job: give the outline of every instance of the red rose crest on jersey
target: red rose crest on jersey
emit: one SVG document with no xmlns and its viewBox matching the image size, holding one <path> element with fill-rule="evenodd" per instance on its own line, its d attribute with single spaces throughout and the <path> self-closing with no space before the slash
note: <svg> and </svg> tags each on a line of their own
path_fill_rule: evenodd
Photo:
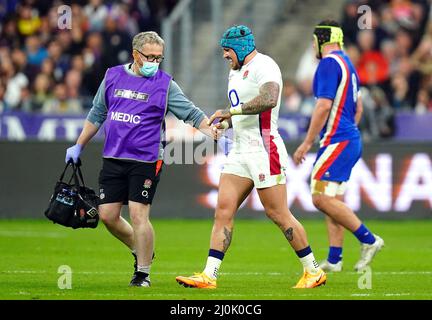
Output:
<svg viewBox="0 0 432 320">
<path fill-rule="evenodd" d="M 244 80 L 248 77 L 249 71 L 250 70 L 246 70 L 243 75 L 243 80 Z"/>
<path fill-rule="evenodd" d="M 261 173 L 260 175 L 259 173 L 259 181 L 261 182 L 265 181 L 265 174 Z"/>
<path fill-rule="evenodd" d="M 146 179 L 143 186 L 144 186 L 145 189 L 147 189 L 151 188 L 152 184 L 152 181 L 150 179 Z"/>
</svg>

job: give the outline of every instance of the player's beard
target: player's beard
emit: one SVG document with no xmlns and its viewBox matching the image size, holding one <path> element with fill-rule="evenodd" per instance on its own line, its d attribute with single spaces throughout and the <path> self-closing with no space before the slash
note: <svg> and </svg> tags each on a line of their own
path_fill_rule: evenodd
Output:
<svg viewBox="0 0 432 320">
<path fill-rule="evenodd" d="M 239 70 L 241 68 L 239 64 L 233 60 L 229 58 L 230 59 L 226 58 L 226 60 L 227 60 L 229 64 L 231 69 L 234 70 Z"/>
<path fill-rule="evenodd" d="M 237 63 L 233 61 L 231 63 L 230 61 L 231 67 L 232 70 L 237 70 L 241 69 L 241 66 Z"/>
</svg>

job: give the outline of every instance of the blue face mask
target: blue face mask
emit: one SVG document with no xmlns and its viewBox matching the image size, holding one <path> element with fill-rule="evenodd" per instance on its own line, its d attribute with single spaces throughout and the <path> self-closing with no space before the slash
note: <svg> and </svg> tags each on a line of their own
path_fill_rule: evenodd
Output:
<svg viewBox="0 0 432 320">
<path fill-rule="evenodd" d="M 143 62 L 143 66 L 139 68 L 140 73 L 144 76 L 147 77 L 151 77 L 155 75 L 158 70 L 159 66 L 159 63 L 154 62 L 150 62 L 146 61 L 147 62 Z"/>
</svg>

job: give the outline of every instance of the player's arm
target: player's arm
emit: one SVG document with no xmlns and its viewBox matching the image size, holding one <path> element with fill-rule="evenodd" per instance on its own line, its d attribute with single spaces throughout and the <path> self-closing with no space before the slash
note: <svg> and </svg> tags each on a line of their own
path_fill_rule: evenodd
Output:
<svg viewBox="0 0 432 320">
<path fill-rule="evenodd" d="M 215 124 L 214 124 L 216 128 L 221 130 L 225 130 L 229 128 L 232 128 L 232 119 L 230 118 L 226 119 L 224 119 L 224 120 Z"/>
<path fill-rule="evenodd" d="M 277 104 L 279 96 L 279 84 L 275 82 L 267 82 L 260 87 L 259 91 L 259 95 L 248 102 L 244 103 L 240 105 L 241 109 L 241 114 L 258 114 L 267 110 L 274 108 Z"/>
<path fill-rule="evenodd" d="M 294 161 L 297 165 L 305 160 L 305 156 L 312 146 L 314 142 L 316 137 L 324 127 L 329 115 L 331 108 L 332 108 L 333 100 L 326 98 L 319 98 L 317 101 L 316 106 L 313 112 L 311 119 L 310 125 L 303 143 L 298 147 L 293 157 Z"/>
<path fill-rule="evenodd" d="M 209 118 L 209 123 L 212 123 L 216 119 L 220 119 L 221 121 L 230 119 L 234 115 L 245 115 L 258 114 L 270 109 L 274 108 L 277 104 L 279 96 L 279 92 L 280 88 L 278 83 L 272 81 L 264 83 L 259 90 L 259 95 L 247 102 L 241 103 L 237 106 L 222 110 L 218 110 Z"/>
<path fill-rule="evenodd" d="M 326 98 L 319 98 L 317 101 L 316 106 L 313 112 L 309 128 L 305 138 L 304 143 L 312 145 L 314 142 L 316 137 L 320 132 L 323 128 L 328 118 L 333 102 L 334 101 Z"/>
<path fill-rule="evenodd" d="M 232 115 L 230 112 L 230 107 L 227 107 L 227 109 L 220 109 L 215 112 L 208 120 L 207 124 L 210 125 L 217 119 L 219 119 L 219 122 L 214 123 L 214 126 L 218 129 L 224 130 L 230 128 L 232 128 L 232 121 L 231 117 Z"/>
<path fill-rule="evenodd" d="M 319 64 L 315 75 L 316 79 L 316 88 L 314 88 L 314 92 L 317 99 L 316 105 L 312 115 L 309 128 L 303 143 L 298 147 L 293 156 L 293 160 L 297 165 L 303 162 L 307 153 L 313 145 L 316 137 L 324 127 L 329 115 L 340 81 L 342 74 L 341 66 L 332 58 L 323 58 Z"/>
</svg>

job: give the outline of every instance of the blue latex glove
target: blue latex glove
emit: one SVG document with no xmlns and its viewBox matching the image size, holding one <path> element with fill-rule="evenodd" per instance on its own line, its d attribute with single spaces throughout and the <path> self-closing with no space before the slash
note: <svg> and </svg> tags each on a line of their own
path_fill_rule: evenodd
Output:
<svg viewBox="0 0 432 320">
<path fill-rule="evenodd" d="M 80 155 L 82 150 L 82 146 L 79 144 L 75 144 L 75 145 L 67 149 L 66 152 L 65 162 L 67 163 L 71 158 L 75 164 L 78 163 L 78 159 Z"/>
</svg>

